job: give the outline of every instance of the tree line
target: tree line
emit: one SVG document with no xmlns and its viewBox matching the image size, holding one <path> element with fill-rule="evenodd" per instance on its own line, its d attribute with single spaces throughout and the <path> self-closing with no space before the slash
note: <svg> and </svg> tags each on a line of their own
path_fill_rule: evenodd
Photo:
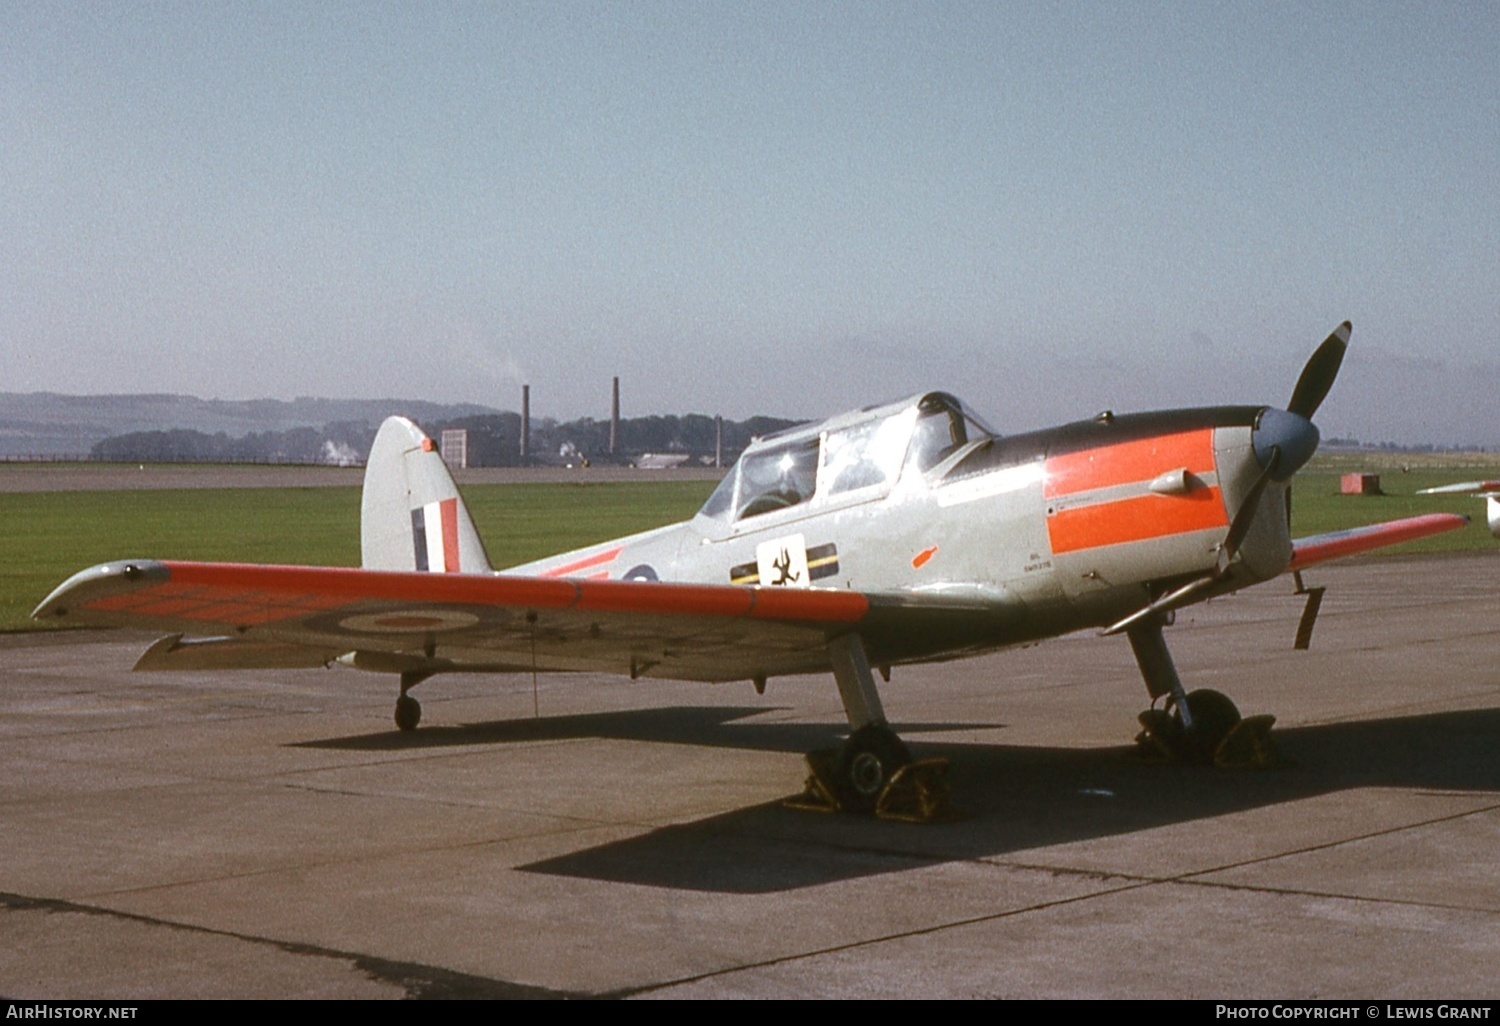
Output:
<svg viewBox="0 0 1500 1026">
<path fill-rule="evenodd" d="M 188 429 L 131 432 L 106 438 L 91 447 L 91 460 L 113 462 L 229 462 L 352 465 L 364 463 L 378 426 L 363 422 L 333 422 L 320 428 L 306 427 L 252 433 L 237 437 Z M 684 453 L 696 459 L 711 459 L 715 451 L 715 417 L 699 414 L 622 418 L 614 458 L 609 453 L 610 422 L 586 418 L 561 423 L 550 418 L 532 418 L 527 464 L 549 464 L 587 457 L 592 463 L 624 462 L 643 453 Z M 436 440 L 445 429 L 467 429 L 468 464 L 472 467 L 520 466 L 520 414 L 502 413 L 454 418 L 421 425 Z M 799 422 L 756 415 L 744 421 L 723 421 L 723 447 L 726 466 L 753 438 L 789 427 Z"/>
</svg>

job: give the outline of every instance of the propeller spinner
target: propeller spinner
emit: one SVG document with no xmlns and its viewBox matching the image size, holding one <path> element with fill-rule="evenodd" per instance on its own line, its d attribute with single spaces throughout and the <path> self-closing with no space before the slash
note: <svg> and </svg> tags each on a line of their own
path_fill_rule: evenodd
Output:
<svg viewBox="0 0 1500 1026">
<path fill-rule="evenodd" d="M 1257 459 L 1273 480 L 1284 482 L 1306 463 L 1317 449 L 1320 435 L 1311 418 L 1328 394 L 1336 378 L 1346 351 L 1352 328 L 1351 323 L 1346 320 L 1312 354 L 1300 375 L 1286 410 L 1268 407 L 1261 412 L 1254 429 L 1253 445 Z"/>
</svg>

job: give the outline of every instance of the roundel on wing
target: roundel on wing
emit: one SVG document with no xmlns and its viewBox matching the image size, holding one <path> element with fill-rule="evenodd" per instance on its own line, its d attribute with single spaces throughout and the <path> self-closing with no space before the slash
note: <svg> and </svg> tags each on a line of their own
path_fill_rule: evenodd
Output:
<svg viewBox="0 0 1500 1026">
<path fill-rule="evenodd" d="M 654 567 L 648 564 L 639 564 L 632 568 L 623 575 L 623 580 L 632 581 L 658 581 L 659 577 Z"/>
<path fill-rule="evenodd" d="M 339 625 L 345 629 L 368 633 L 403 634 L 440 632 L 458 630 L 470 627 L 479 622 L 479 616 L 460 610 L 430 609 L 410 609 L 352 615 L 339 620 Z"/>
</svg>

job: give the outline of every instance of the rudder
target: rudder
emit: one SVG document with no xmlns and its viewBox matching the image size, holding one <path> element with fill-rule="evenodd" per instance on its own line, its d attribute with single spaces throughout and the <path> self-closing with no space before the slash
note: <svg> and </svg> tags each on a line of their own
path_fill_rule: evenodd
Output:
<svg viewBox="0 0 1500 1026">
<path fill-rule="evenodd" d="M 384 421 L 373 443 L 365 469 L 361 513 L 362 566 L 366 569 L 468 573 L 493 572 L 483 545 L 454 481 L 431 439 L 413 421 L 394 415 Z"/>
</svg>

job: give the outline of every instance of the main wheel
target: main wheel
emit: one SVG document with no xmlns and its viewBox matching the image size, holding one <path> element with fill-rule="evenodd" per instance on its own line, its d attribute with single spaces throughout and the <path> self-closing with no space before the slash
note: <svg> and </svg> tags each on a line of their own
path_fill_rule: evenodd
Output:
<svg viewBox="0 0 1500 1026">
<path fill-rule="evenodd" d="M 850 736 L 840 751 L 837 766 L 837 777 L 841 792 L 841 804 L 849 811 L 868 813 L 873 811 L 884 788 L 896 771 L 911 762 L 911 755 L 899 737 L 886 726 L 871 725 L 860 729 Z"/>
<path fill-rule="evenodd" d="M 1176 741 L 1179 748 L 1179 758 L 1185 762 L 1197 764 L 1211 764 L 1220 745 L 1242 718 L 1235 704 L 1224 694 L 1212 689 L 1198 689 L 1187 694 L 1186 701 L 1192 724 L 1191 729 L 1183 726 L 1179 712 L 1174 718 L 1178 731 Z"/>
<path fill-rule="evenodd" d="M 412 731 L 416 729 L 421 719 L 421 707 L 417 699 L 404 694 L 398 697 L 395 708 L 394 721 L 400 731 Z"/>
</svg>

